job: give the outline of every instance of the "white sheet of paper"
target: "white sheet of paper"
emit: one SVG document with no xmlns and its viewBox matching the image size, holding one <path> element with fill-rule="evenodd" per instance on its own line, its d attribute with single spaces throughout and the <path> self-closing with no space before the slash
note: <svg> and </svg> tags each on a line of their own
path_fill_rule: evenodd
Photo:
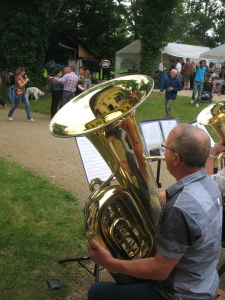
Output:
<svg viewBox="0 0 225 300">
<path fill-rule="evenodd" d="M 178 124 L 178 120 L 176 119 L 172 119 L 170 120 L 161 120 L 160 122 L 164 138 L 164 141 L 166 141 L 169 134 L 172 129 Z"/>
<path fill-rule="evenodd" d="M 106 181 L 112 173 L 110 169 L 102 157 L 90 141 L 84 136 L 80 136 L 75 138 L 78 146 L 81 157 L 86 175 L 88 183 L 90 183 L 92 179 L 96 178 L 100 178 L 102 181 Z"/>
<path fill-rule="evenodd" d="M 153 121 L 149 122 L 144 122 L 140 124 L 142 131 L 144 141 L 147 148 L 146 150 L 149 156 L 149 150 L 154 149 L 160 148 L 163 138 L 160 126 L 158 121 Z"/>
</svg>

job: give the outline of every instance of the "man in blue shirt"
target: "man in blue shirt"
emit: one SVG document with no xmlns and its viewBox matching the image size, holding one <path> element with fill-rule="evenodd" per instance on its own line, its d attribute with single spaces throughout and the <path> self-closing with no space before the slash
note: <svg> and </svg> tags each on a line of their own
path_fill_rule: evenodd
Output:
<svg viewBox="0 0 225 300">
<path fill-rule="evenodd" d="M 176 69 L 172 69 L 170 73 L 170 77 L 169 77 L 166 79 L 162 88 L 160 88 L 160 94 L 162 94 L 164 90 L 166 90 L 165 95 L 165 108 L 167 116 L 167 118 L 172 118 L 171 111 L 172 106 L 173 102 L 176 98 L 177 94 L 177 91 L 179 91 L 182 89 L 182 85 L 180 80 L 181 79 L 177 78 L 177 71 Z"/>
<path fill-rule="evenodd" d="M 196 73 L 194 83 L 193 92 L 192 96 L 191 103 L 194 103 L 195 97 L 198 91 L 198 96 L 196 102 L 196 107 L 199 107 L 199 102 L 200 102 L 203 89 L 204 82 L 205 76 L 207 73 L 207 69 L 205 60 L 201 60 L 199 63 L 199 60 L 196 64 Z"/>
</svg>

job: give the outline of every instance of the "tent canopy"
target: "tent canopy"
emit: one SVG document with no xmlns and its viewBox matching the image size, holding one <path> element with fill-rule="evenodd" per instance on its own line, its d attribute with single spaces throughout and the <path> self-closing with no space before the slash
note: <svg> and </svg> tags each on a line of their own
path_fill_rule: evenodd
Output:
<svg viewBox="0 0 225 300">
<path fill-rule="evenodd" d="M 190 45 L 181 44 L 173 43 L 168 43 L 166 47 L 160 52 L 162 56 L 165 61 L 169 61 L 170 59 L 174 59 L 178 58 L 185 61 L 186 58 L 194 59 L 198 59 L 200 56 L 200 54 L 206 51 L 210 50 L 210 48 L 206 47 Z M 125 59 L 129 59 L 133 61 L 135 67 L 135 65 L 140 66 L 141 55 L 140 54 L 141 48 L 141 44 L 139 40 L 136 40 L 130 44 L 120 50 L 116 52 L 115 65 L 115 77 L 118 77 L 120 72 L 121 64 Z"/>
<path fill-rule="evenodd" d="M 203 58 L 211 60 L 225 60 L 225 44 L 222 45 L 205 52 L 201 53 L 200 57 Z"/>
</svg>

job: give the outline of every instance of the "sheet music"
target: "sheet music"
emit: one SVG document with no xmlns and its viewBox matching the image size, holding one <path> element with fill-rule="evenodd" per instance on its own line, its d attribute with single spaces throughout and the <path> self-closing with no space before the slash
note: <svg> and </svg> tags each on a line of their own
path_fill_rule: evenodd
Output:
<svg viewBox="0 0 225 300">
<path fill-rule="evenodd" d="M 163 135 L 164 137 L 164 141 L 166 141 L 169 134 L 172 129 L 178 124 L 178 120 L 176 119 L 172 119 L 170 120 L 161 120 L 160 122 L 162 130 Z"/>
<path fill-rule="evenodd" d="M 75 138 L 77 143 L 86 175 L 88 183 L 90 183 L 92 179 L 96 178 L 100 178 L 104 182 L 112 173 L 110 169 L 104 160 L 96 149 L 93 145 L 87 138 L 83 136 L 80 136 Z"/>
<path fill-rule="evenodd" d="M 202 129 L 209 135 L 210 139 L 211 146 L 212 148 L 215 144 L 215 143 L 213 139 L 207 130 L 204 125 L 198 123 L 198 122 L 194 122 L 190 124 L 194 126 Z"/>
<path fill-rule="evenodd" d="M 152 149 L 156 149 L 160 148 L 163 138 L 160 126 L 158 121 L 153 121 L 151 122 L 144 122 L 140 124 L 141 126 L 142 132 L 144 137 L 144 141 L 147 149 L 147 155 L 149 155 L 149 151 Z"/>
</svg>

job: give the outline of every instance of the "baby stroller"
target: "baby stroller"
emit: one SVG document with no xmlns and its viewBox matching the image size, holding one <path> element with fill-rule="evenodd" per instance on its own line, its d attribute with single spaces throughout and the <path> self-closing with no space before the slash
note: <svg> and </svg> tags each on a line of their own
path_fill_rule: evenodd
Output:
<svg viewBox="0 0 225 300">
<path fill-rule="evenodd" d="M 213 96 L 212 93 L 212 83 L 210 82 L 204 82 L 203 89 L 201 97 L 201 102 L 210 102 L 211 104 Z"/>
</svg>

